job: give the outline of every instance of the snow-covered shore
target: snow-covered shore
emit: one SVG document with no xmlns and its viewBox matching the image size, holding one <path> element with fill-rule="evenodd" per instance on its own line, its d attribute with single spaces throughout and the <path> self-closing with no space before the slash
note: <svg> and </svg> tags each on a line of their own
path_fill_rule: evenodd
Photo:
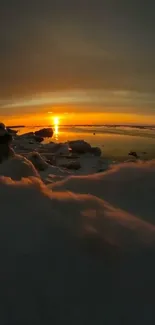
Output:
<svg viewBox="0 0 155 325">
<path fill-rule="evenodd" d="M 83 140 L 80 140 L 63 143 L 57 143 L 51 142 L 47 143 L 36 141 L 36 136 L 32 133 L 28 133 L 20 136 L 16 135 L 13 141 L 13 148 L 16 154 L 22 155 L 26 158 L 31 161 L 42 177 L 43 181 L 47 182 L 46 178 L 48 178 L 52 175 L 65 177 L 69 174 L 76 175 L 86 175 L 91 174 L 102 171 L 107 169 L 110 163 L 104 159 L 101 155 L 101 151 L 99 148 L 95 148 L 91 147 L 88 143 Z"/>
<path fill-rule="evenodd" d="M 48 324 L 87 324 L 91 325 L 102 324 L 153 324 L 155 320 L 155 305 L 154 298 L 155 282 L 154 278 L 155 268 L 155 203 L 154 199 L 155 181 L 155 161 L 118 164 L 110 166 L 104 159 L 89 152 L 82 154 L 75 154 L 70 158 L 70 151 L 66 144 L 58 147 L 64 152 L 57 154 L 51 152 L 52 144 L 46 145 L 16 138 L 13 143 L 16 154 L 8 160 L 0 164 L 0 205 L 1 209 L 0 224 L 1 235 L 0 240 L 1 273 L 0 282 L 0 324 Z M 80 163 L 80 169 L 75 169 L 63 167 L 71 161 Z"/>
</svg>

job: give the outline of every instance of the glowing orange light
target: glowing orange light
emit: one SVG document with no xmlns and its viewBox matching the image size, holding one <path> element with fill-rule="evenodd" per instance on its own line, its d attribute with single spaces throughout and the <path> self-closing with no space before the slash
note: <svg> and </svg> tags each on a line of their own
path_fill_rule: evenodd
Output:
<svg viewBox="0 0 155 325">
<path fill-rule="evenodd" d="M 54 120 L 54 124 L 55 126 L 59 124 L 59 119 L 56 115 L 56 117 L 54 117 L 53 122 Z"/>
</svg>

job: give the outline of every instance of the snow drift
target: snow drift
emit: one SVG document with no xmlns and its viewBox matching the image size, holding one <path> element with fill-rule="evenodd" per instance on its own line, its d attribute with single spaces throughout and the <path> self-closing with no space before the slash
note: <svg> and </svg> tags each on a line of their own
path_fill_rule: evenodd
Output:
<svg viewBox="0 0 155 325">
<path fill-rule="evenodd" d="M 36 177 L 40 177 L 37 171 L 32 163 L 27 159 L 20 155 L 14 154 L 14 156 L 9 158 L 10 159 L 6 160 L 1 164 L 0 165 L 0 175 L 3 176 L 9 177 L 14 180 L 20 180 L 20 179 L 32 176 Z"/>
<path fill-rule="evenodd" d="M 90 195 L 82 195 L 64 192 L 53 192 L 36 177 L 29 177 L 17 182 L 9 178 L 0 177 L 0 205 L 1 209 L 0 220 L 0 256 L 1 260 L 0 295 L 0 324 L 63 324 L 118 324 L 122 322 L 126 324 L 151 324 L 155 317 L 155 306 L 153 295 L 155 288 L 154 274 L 155 270 L 155 227 L 150 223 L 145 222 L 121 210 L 115 208 L 97 197 Z M 104 177 L 113 183 L 120 180 L 115 173 L 122 173 L 122 180 L 124 180 L 124 171 L 119 166 L 115 171 L 86 178 L 71 178 L 60 185 L 77 185 L 77 191 L 86 190 L 85 183 L 89 186 L 89 192 L 97 190 L 97 185 L 101 177 L 101 185 L 104 185 Z M 153 165 L 146 168 L 147 177 L 153 174 L 154 169 Z M 133 168 L 134 180 L 138 172 L 138 166 L 136 172 Z M 112 173 L 116 180 L 112 182 Z"/>
<path fill-rule="evenodd" d="M 154 199 L 155 187 L 155 160 L 146 162 L 128 163 L 120 164 L 113 166 L 109 170 L 102 173 L 95 174 L 86 176 L 71 176 L 60 182 L 55 183 L 50 187 L 55 191 L 72 191 L 76 193 L 91 194 L 96 196 L 107 201 L 111 204 L 117 207 L 151 222 L 155 224 L 155 203 Z"/>
</svg>

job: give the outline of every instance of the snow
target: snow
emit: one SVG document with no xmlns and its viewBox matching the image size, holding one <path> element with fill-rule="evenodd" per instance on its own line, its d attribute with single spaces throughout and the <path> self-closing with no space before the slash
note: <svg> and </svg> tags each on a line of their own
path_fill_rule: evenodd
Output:
<svg viewBox="0 0 155 325">
<path fill-rule="evenodd" d="M 155 316 L 153 295 L 155 288 L 154 278 L 155 266 L 154 260 L 155 256 L 154 251 L 155 230 L 154 226 L 120 210 L 113 207 L 104 201 L 93 196 L 62 192 L 54 193 L 37 178 L 27 178 L 17 182 L 3 177 L 0 180 L 0 200 L 1 212 L 0 224 L 1 234 L 0 239 L 1 273 L 0 282 L 1 292 L 0 315 L 0 324 L 60 324 L 64 322 L 68 324 L 120 324 L 123 318 L 126 324 L 151 324 Z"/>
<path fill-rule="evenodd" d="M 49 142 L 51 143 L 44 144 L 44 150 L 50 151 L 50 152 L 55 154 L 56 155 L 68 155 L 70 153 L 69 148 L 69 147 L 68 143 L 58 143 L 58 144 L 53 142 Z"/>
<path fill-rule="evenodd" d="M 18 155 L 16 155 L 14 156 L 0 164 L 0 175 L 3 176 L 9 177 L 14 180 L 20 180 L 20 179 L 32 176 L 41 178 L 40 177 L 37 171 L 32 163 L 28 160 L 22 156 Z"/>
<path fill-rule="evenodd" d="M 47 169 L 49 165 L 48 164 L 38 152 L 31 152 L 33 153 L 29 153 L 27 156 L 27 159 L 30 160 L 35 167 L 38 171 L 43 171 Z"/>
<path fill-rule="evenodd" d="M 89 153 L 77 157 L 57 156 L 55 166 L 48 163 L 45 158 L 51 153 L 45 144 L 37 144 L 33 152 L 22 149 L 25 156 L 19 154 L 19 146 L 14 156 L 0 164 L 0 256 L 1 262 L 0 293 L 0 324 L 58 325 L 63 324 L 85 325 L 104 324 L 135 324 L 150 325 L 155 323 L 155 304 L 154 300 L 155 282 L 154 278 L 155 270 L 155 203 L 154 199 L 155 187 L 155 161 L 117 164 L 111 166 L 101 157 L 94 156 Z M 81 170 L 73 171 L 60 167 L 62 162 L 72 161 L 72 159 L 81 163 Z M 24 147 L 26 142 L 20 139 L 19 143 Z M 102 168 L 106 171 L 99 173 Z"/>
<path fill-rule="evenodd" d="M 96 196 L 107 201 L 111 204 L 124 210 L 130 213 L 132 213 L 142 218 L 150 220 L 155 223 L 154 214 L 155 216 L 155 205 L 154 201 L 155 185 L 155 160 L 146 162 L 128 163 L 119 164 L 112 166 L 109 170 L 102 173 L 85 176 L 76 176 L 72 175 L 71 177 L 67 178 L 61 182 L 52 185 L 52 189 L 55 191 L 72 191 L 78 193 L 88 193 Z"/>
</svg>

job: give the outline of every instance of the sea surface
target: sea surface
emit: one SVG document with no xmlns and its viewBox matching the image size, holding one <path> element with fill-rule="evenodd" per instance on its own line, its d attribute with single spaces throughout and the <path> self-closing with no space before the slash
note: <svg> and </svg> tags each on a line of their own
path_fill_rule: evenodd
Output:
<svg viewBox="0 0 155 325">
<path fill-rule="evenodd" d="M 155 158 L 155 127 L 141 126 L 137 127 L 133 126 L 94 126 L 96 125 L 88 126 L 63 126 L 55 125 L 54 127 L 53 125 L 54 133 L 53 137 L 45 141 L 51 141 L 59 143 L 60 142 L 64 142 L 72 140 L 79 140 L 77 139 L 85 140 L 93 146 L 97 146 L 101 148 L 103 156 L 109 159 L 115 159 L 113 160 L 123 161 L 130 158 L 129 153 L 131 151 L 136 151 L 141 158 L 146 160 Z M 18 129 L 18 134 L 35 131 L 43 127 L 40 126 L 35 126 L 33 127 L 26 127 Z"/>
</svg>

